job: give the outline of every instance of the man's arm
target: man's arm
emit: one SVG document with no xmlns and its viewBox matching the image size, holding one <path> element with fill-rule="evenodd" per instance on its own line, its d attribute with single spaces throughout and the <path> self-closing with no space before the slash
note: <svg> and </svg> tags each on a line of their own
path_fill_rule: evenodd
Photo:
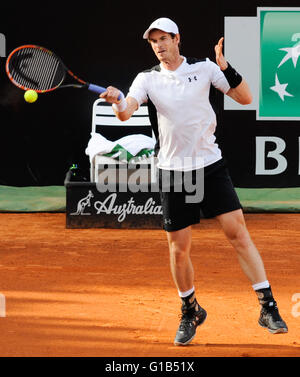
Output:
<svg viewBox="0 0 300 377">
<path fill-rule="evenodd" d="M 115 104 L 118 106 L 113 106 L 113 109 L 115 113 L 116 117 L 122 121 L 125 121 L 129 119 L 138 108 L 139 107 L 138 103 L 135 98 L 131 97 L 123 98 L 121 101 L 117 99 L 119 98 L 121 92 L 116 88 L 115 88 L 111 86 L 107 88 L 107 91 L 101 94 L 100 97 L 106 100 L 106 102 L 113 104 Z"/>
<path fill-rule="evenodd" d="M 235 88 L 231 88 L 227 93 L 227 95 L 231 97 L 232 99 L 241 104 L 244 105 L 250 104 L 252 101 L 252 95 L 249 87 L 246 81 L 243 79 L 240 84 L 236 87 Z M 226 70 L 228 68 L 228 64 L 223 54 L 223 44 L 224 38 L 222 37 L 219 41 L 217 45 L 215 47 L 216 57 L 216 61 L 222 71 Z"/>
<path fill-rule="evenodd" d="M 246 81 L 243 79 L 240 85 L 235 88 L 231 88 L 227 93 L 227 95 L 237 102 L 243 105 L 246 105 L 251 104 L 252 100 L 252 95 L 249 87 Z"/>
</svg>

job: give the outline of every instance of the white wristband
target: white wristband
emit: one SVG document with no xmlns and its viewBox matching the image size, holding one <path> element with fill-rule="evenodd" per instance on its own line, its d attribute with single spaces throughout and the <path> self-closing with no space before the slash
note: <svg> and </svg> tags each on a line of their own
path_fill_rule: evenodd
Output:
<svg viewBox="0 0 300 377">
<path fill-rule="evenodd" d="M 119 113 L 124 112 L 126 110 L 127 106 L 127 102 L 123 94 L 124 93 L 119 94 L 121 95 L 121 99 L 119 103 L 117 104 L 115 103 L 112 105 L 113 109 Z"/>
</svg>

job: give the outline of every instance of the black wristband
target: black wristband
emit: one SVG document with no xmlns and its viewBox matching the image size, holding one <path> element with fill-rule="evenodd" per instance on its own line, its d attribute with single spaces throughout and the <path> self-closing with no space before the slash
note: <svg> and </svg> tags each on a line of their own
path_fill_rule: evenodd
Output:
<svg viewBox="0 0 300 377">
<path fill-rule="evenodd" d="M 243 78 L 242 77 L 227 61 L 228 65 L 228 66 L 223 72 L 231 88 L 235 88 L 241 83 Z"/>
</svg>

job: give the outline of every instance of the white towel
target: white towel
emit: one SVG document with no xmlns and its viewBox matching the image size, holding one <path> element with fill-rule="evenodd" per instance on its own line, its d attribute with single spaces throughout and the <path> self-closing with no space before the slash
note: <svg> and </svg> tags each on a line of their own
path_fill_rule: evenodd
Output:
<svg viewBox="0 0 300 377">
<path fill-rule="evenodd" d="M 149 157 L 154 154 L 155 143 L 154 139 L 145 135 L 139 134 L 130 135 L 122 138 L 113 142 L 107 139 L 98 133 L 91 133 L 91 138 L 86 149 L 86 154 L 89 156 L 91 164 L 96 155 L 109 155 L 109 157 L 123 161 L 128 162 L 135 157 Z"/>
</svg>

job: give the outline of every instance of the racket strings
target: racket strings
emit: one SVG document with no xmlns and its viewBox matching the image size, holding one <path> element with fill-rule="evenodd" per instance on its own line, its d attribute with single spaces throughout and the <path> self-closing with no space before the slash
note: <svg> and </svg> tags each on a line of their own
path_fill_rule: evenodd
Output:
<svg viewBox="0 0 300 377">
<path fill-rule="evenodd" d="M 65 71 L 59 59 L 53 54 L 44 49 L 34 48 L 24 48 L 16 52 L 12 58 L 10 70 L 11 75 L 16 82 L 22 86 L 35 90 L 48 90 L 57 87 L 63 80 L 65 76 Z"/>
</svg>

